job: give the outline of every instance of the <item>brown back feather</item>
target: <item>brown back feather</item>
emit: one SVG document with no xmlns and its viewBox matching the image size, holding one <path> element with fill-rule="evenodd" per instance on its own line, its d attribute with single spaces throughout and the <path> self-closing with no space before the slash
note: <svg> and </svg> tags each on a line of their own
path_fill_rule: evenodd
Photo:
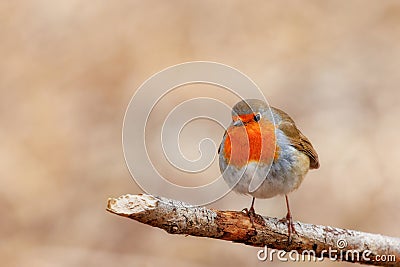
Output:
<svg viewBox="0 0 400 267">
<path fill-rule="evenodd" d="M 310 169 L 317 169 L 320 165 L 317 152 L 316 152 L 308 138 L 303 134 L 301 132 L 296 126 L 294 122 L 290 117 L 290 116 L 283 111 L 277 108 L 271 107 L 272 111 L 276 113 L 280 116 L 282 120 L 280 122 L 276 122 L 279 130 L 283 131 L 291 143 L 293 147 L 302 152 L 310 158 Z"/>
</svg>

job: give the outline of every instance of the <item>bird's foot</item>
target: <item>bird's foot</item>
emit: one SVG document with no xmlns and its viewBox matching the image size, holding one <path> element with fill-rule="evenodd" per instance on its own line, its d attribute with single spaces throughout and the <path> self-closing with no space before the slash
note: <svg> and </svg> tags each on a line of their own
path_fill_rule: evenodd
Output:
<svg viewBox="0 0 400 267">
<path fill-rule="evenodd" d="M 241 211 L 243 212 L 248 216 L 254 228 L 254 223 L 261 224 L 259 225 L 265 226 L 265 221 L 263 217 L 255 212 L 255 210 L 252 206 L 250 209 L 245 208 Z"/>
</svg>

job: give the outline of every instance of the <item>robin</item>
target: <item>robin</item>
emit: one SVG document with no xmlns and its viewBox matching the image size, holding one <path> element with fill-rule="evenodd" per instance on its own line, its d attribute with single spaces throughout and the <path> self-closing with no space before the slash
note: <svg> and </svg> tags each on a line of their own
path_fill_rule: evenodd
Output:
<svg viewBox="0 0 400 267">
<path fill-rule="evenodd" d="M 285 195 L 287 214 L 282 220 L 288 224 L 288 239 L 290 243 L 292 233 L 296 233 L 289 205 L 288 194 L 299 187 L 309 169 L 315 169 L 319 168 L 318 156 L 310 141 L 302 134 L 288 114 L 277 108 L 269 107 L 266 102 L 255 99 L 249 99 L 238 102 L 232 109 L 232 121 L 225 133 L 218 151 L 219 155 L 219 164 L 221 172 L 225 181 L 235 192 L 253 196 L 250 210 L 245 209 L 253 223 L 256 214 L 254 208 L 255 198 L 269 198 L 279 195 Z"/>
</svg>

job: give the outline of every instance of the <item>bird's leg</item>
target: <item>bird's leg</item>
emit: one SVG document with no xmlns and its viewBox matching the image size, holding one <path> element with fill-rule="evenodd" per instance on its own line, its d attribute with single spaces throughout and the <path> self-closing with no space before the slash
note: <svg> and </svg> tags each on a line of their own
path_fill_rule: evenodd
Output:
<svg viewBox="0 0 400 267">
<path fill-rule="evenodd" d="M 253 196 L 251 205 L 250 209 L 245 208 L 241 210 L 243 211 L 242 212 L 246 213 L 250 218 L 250 214 L 253 214 L 254 216 L 255 212 L 254 208 L 255 196 L 254 198 Z"/>
<path fill-rule="evenodd" d="M 291 243 L 292 237 L 292 233 L 295 234 L 297 233 L 294 226 L 292 217 L 290 209 L 289 204 L 288 196 L 286 194 L 285 196 L 286 203 L 287 209 L 287 213 L 286 217 L 283 218 L 279 221 L 282 222 L 286 222 L 288 226 L 288 242 Z"/>
<path fill-rule="evenodd" d="M 255 215 L 254 202 L 255 204 L 255 197 L 253 197 L 252 200 L 250 208 L 248 212 L 250 214 Z"/>
<path fill-rule="evenodd" d="M 258 222 L 256 223 L 263 225 L 265 224 L 263 217 L 260 215 L 255 213 L 254 205 L 255 201 L 255 196 L 254 198 L 253 196 L 251 205 L 249 209 L 245 208 L 241 211 L 245 212 L 248 215 L 253 226 L 254 228 L 254 222 Z"/>
</svg>

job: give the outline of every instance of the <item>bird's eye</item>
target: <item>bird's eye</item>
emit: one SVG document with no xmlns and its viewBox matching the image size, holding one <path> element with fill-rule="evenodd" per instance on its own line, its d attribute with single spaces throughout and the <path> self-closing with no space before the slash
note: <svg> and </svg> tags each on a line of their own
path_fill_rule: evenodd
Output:
<svg viewBox="0 0 400 267">
<path fill-rule="evenodd" d="M 258 113 L 254 115 L 254 119 L 257 123 L 261 118 L 261 115 L 262 114 Z"/>
</svg>

